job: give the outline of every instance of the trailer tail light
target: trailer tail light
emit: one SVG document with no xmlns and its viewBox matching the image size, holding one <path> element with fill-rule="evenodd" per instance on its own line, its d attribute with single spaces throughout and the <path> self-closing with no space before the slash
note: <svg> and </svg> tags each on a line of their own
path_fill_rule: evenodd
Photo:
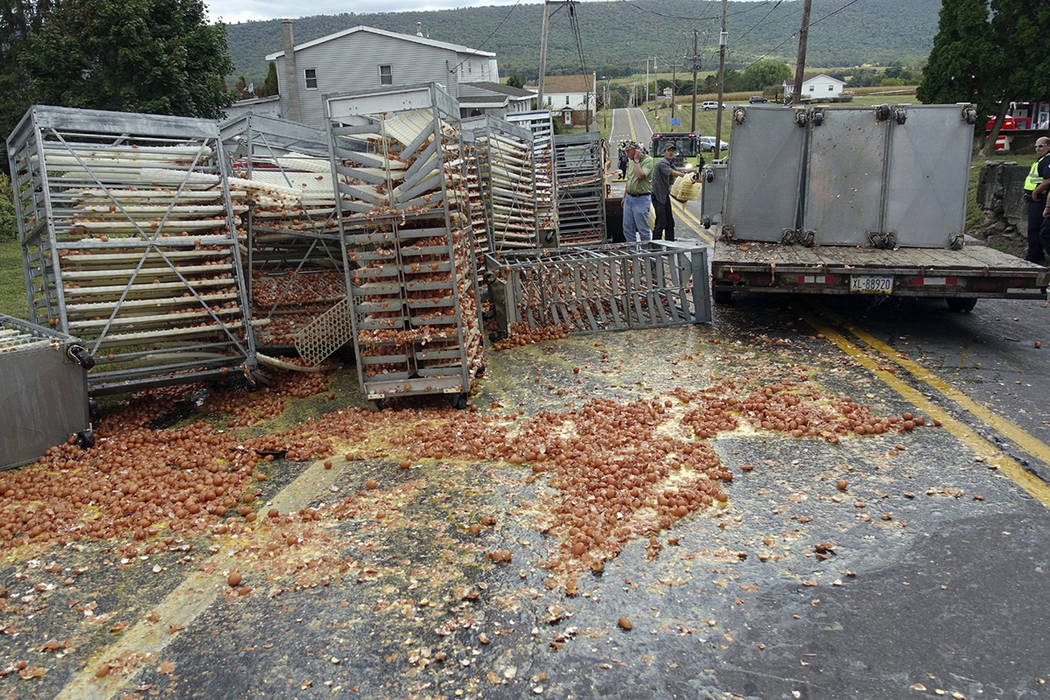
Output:
<svg viewBox="0 0 1050 700">
<path fill-rule="evenodd" d="M 837 281 L 837 277 L 834 275 L 799 275 L 795 281 L 799 284 L 807 284 L 834 285 Z"/>
<path fill-rule="evenodd" d="M 915 277 L 911 279 L 911 284 L 914 286 L 959 286 L 959 279 L 956 277 Z"/>
<path fill-rule="evenodd" d="M 1015 287 L 1026 287 L 1035 286 L 1032 279 L 1022 278 L 1014 278 L 1010 280 L 1010 286 Z"/>
<path fill-rule="evenodd" d="M 725 278 L 730 281 L 742 281 L 742 276 L 738 273 L 728 273 Z"/>
<path fill-rule="evenodd" d="M 999 279 L 968 279 L 967 289 L 970 291 L 993 292 L 1001 291 L 1005 287 L 1003 280 Z"/>
</svg>

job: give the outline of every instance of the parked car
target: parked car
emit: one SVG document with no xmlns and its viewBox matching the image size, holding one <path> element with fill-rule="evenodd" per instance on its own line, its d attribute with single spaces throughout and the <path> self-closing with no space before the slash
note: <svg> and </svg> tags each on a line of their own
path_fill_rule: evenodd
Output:
<svg viewBox="0 0 1050 700">
<path fill-rule="evenodd" d="M 768 103 L 768 99 L 766 97 L 758 95 L 754 95 L 749 97 L 749 103 L 752 104 Z"/>
<path fill-rule="evenodd" d="M 705 152 L 714 152 L 715 137 L 711 136 L 701 136 L 699 139 L 701 150 Z M 727 142 L 723 141 L 720 141 L 720 151 L 728 151 L 729 146 Z"/>
<path fill-rule="evenodd" d="M 704 101 L 701 105 L 701 109 L 705 111 L 717 109 L 718 105 L 717 101 Z"/>
</svg>

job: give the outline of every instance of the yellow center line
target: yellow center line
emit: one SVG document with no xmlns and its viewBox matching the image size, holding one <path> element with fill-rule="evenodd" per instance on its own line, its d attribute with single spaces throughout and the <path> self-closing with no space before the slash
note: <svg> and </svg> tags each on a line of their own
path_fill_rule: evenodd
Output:
<svg viewBox="0 0 1050 700">
<path fill-rule="evenodd" d="M 1011 421 L 980 404 L 927 369 L 912 360 L 906 358 L 887 344 L 868 333 L 849 324 L 835 314 L 829 314 L 839 325 L 844 327 L 863 342 L 906 370 L 917 379 L 933 387 L 962 408 L 1012 441 L 1028 454 L 1040 460 L 1045 464 L 1050 465 L 1050 446 L 1036 438 Z"/>
<path fill-rule="evenodd" d="M 89 661 L 63 688 L 55 698 L 59 700 L 79 700 L 83 698 L 112 698 L 140 672 L 144 663 L 140 663 L 132 672 L 122 675 L 116 671 L 98 677 L 99 668 L 112 662 L 119 668 L 119 660 L 131 654 L 160 654 L 177 635 L 177 630 L 187 627 L 200 615 L 227 589 L 226 570 L 232 564 L 231 549 L 213 555 L 203 562 L 152 609 L 161 617 L 156 622 L 142 621 L 133 626 L 116 641 L 97 652 Z M 275 496 L 267 509 L 275 508 L 282 512 L 297 511 L 307 506 L 319 494 L 332 485 L 341 473 L 338 469 L 324 469 L 322 460 L 318 460 Z M 268 519 L 261 516 L 256 522 L 257 528 Z"/>
<path fill-rule="evenodd" d="M 713 233 L 704 228 L 702 222 L 689 212 L 684 204 L 672 199 L 672 206 L 679 215 L 685 219 L 691 230 L 698 234 L 700 237 L 709 243 L 713 244 L 715 239 Z"/>
<path fill-rule="evenodd" d="M 807 312 L 802 312 L 802 316 L 811 326 L 926 415 L 940 422 L 945 429 L 973 451 L 986 459 L 985 463 L 997 468 L 1045 506 L 1050 508 L 1050 487 L 1037 477 L 1022 468 L 1020 464 L 1001 452 L 999 448 L 953 417 L 918 391 L 890 372 L 880 368 L 877 363 L 862 350 L 843 336 Z"/>
</svg>

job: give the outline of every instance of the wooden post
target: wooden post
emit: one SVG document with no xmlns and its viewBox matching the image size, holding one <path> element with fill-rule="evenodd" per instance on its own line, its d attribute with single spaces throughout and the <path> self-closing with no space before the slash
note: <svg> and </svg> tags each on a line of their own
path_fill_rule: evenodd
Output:
<svg viewBox="0 0 1050 700">
<path fill-rule="evenodd" d="M 690 133 L 695 133 L 696 131 L 697 91 L 697 75 L 699 67 L 697 47 L 698 37 L 698 32 L 695 28 L 693 31 L 694 39 L 692 71 L 692 112 Z"/>
<path fill-rule="evenodd" d="M 808 31 L 808 27 L 812 0 L 805 0 L 803 8 L 802 24 L 800 29 L 798 55 L 794 83 L 794 91 L 792 97 L 792 104 L 798 104 L 801 100 L 801 91 L 804 75 L 806 56 Z"/>
<path fill-rule="evenodd" d="M 545 0 L 541 32 L 540 62 L 538 83 L 537 108 L 541 110 L 544 109 L 544 85 L 549 23 L 550 0 Z"/>
<path fill-rule="evenodd" d="M 726 22 L 727 8 L 727 0 L 722 0 L 721 29 L 719 40 L 720 48 L 719 70 L 718 77 L 718 109 L 716 117 L 716 126 L 715 141 L 713 145 L 712 160 L 717 160 L 720 154 L 721 132 L 723 111 L 724 85 L 724 73 L 725 55 L 727 40 Z"/>
</svg>

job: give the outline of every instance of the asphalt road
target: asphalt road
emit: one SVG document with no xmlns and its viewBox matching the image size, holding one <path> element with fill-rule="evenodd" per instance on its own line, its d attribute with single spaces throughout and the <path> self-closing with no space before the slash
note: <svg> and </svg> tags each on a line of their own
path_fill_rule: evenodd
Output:
<svg viewBox="0 0 1050 700">
<path fill-rule="evenodd" d="M 934 303 L 735 295 L 706 325 L 576 336 L 489 353 L 471 413 L 453 415 L 432 402 L 389 412 L 342 437 L 327 423 L 316 423 L 315 437 L 335 441 L 335 454 L 314 459 L 260 461 L 254 524 L 231 512 L 222 520 L 236 528 L 168 537 L 161 522 L 144 542 L 125 537 L 42 548 L 6 548 L 0 571 L 0 693 L 9 697 L 466 697 L 1047 698 L 1050 675 L 1050 432 L 1048 351 L 1050 306 L 1030 301 L 980 302 L 971 314 L 954 314 Z M 549 568 L 561 544 L 548 530 L 559 477 L 522 460 L 450 451 L 409 458 L 415 427 L 425 425 L 451 444 L 483 443 L 495 433 L 564 420 L 565 440 L 597 404 L 613 412 L 612 425 L 629 430 L 622 408 L 642 398 L 667 408 L 651 433 L 708 445 L 733 478 L 723 484 L 727 499 L 625 543 L 622 550 L 571 588 Z M 924 426 L 872 435 L 847 431 L 834 441 L 764 427 L 742 417 L 706 439 L 690 432 L 688 416 L 703 405 L 701 390 L 722 391 L 726 400 L 784 383 L 813 416 L 846 397 L 881 417 L 923 416 Z M 353 367 L 332 374 L 325 393 L 287 399 L 283 415 L 236 428 L 223 411 L 178 416 L 177 427 L 199 419 L 244 436 L 278 433 L 362 404 Z M 692 203 L 675 207 L 680 237 L 711 241 Z M 613 127 L 637 139 L 642 125 L 616 111 Z M 229 397 L 230 405 L 260 403 L 261 396 Z M 230 569 L 243 575 L 243 583 L 231 587 Z M 462 416 L 488 417 L 477 426 Z"/>
</svg>

